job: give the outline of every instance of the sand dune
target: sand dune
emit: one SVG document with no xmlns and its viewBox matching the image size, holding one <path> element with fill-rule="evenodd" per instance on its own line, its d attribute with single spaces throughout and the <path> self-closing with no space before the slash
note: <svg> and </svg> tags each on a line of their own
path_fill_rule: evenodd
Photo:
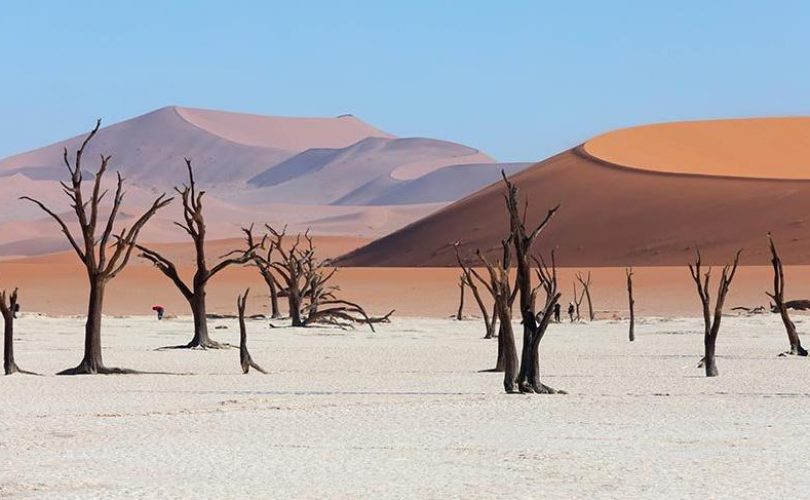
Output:
<svg viewBox="0 0 810 500">
<path fill-rule="evenodd" d="M 148 187 L 169 186 L 185 181 L 184 157 L 194 160 L 197 180 L 212 187 L 211 191 L 244 191 L 246 187 L 262 188 L 286 183 L 282 189 L 262 192 L 266 201 L 306 204 L 326 204 L 380 176 L 396 177 L 400 180 L 417 177 L 449 165 L 477 162 L 495 162 L 474 148 L 439 140 L 416 138 L 395 138 L 351 116 L 332 118 L 296 118 L 264 116 L 176 107 L 171 106 L 102 128 L 85 153 L 85 168 L 92 172 L 97 166 L 98 155 L 102 153 L 112 155 L 111 170 L 120 170 L 131 183 Z M 62 158 L 63 147 L 75 152 L 85 135 L 83 134 L 48 146 L 0 160 L 0 176 L 21 175 L 36 180 L 63 180 L 65 173 Z M 334 192 L 312 189 L 322 184 L 342 186 Z"/>
<path fill-rule="evenodd" d="M 403 178 L 396 178 L 395 173 L 400 170 L 399 176 L 404 177 L 402 171 L 418 170 L 418 174 L 425 175 L 448 166 L 471 161 L 495 162 L 474 149 L 450 142 L 417 138 L 395 139 L 370 137 L 345 148 L 337 149 L 311 149 L 270 168 L 251 179 L 248 184 L 261 189 L 261 195 L 280 202 L 299 202 L 304 199 L 311 203 L 353 205 L 368 205 L 370 200 L 384 195 L 385 190 L 405 182 Z M 448 197 L 437 201 L 453 201 L 458 198 Z M 476 187 L 485 186 L 487 181 L 481 181 Z M 462 178 L 457 172 L 454 177 Z"/>
<path fill-rule="evenodd" d="M 120 170 L 132 183 L 168 187 L 185 180 L 183 158 L 188 157 L 194 160 L 199 181 L 209 184 L 227 183 L 254 175 L 269 165 L 276 164 L 297 152 L 278 148 L 251 146 L 234 142 L 195 126 L 182 118 L 175 107 L 167 107 L 129 120 L 104 127 L 87 149 L 85 168 L 94 171 L 97 167 L 98 155 L 103 153 L 112 155 L 111 169 Z M 70 152 L 75 151 L 86 135 L 82 135 L 0 161 L 0 170 L 23 167 L 62 167 L 62 149 L 66 146 Z M 57 176 L 51 180 L 61 180 L 64 176 L 64 166 L 61 170 L 53 169 Z"/>
<path fill-rule="evenodd" d="M 652 171 L 753 178 L 798 179 L 810 179 L 810 118 L 805 117 L 789 118 L 767 118 L 666 123 L 629 128 L 611 132 L 589 140 L 583 147 L 589 154 L 615 164 Z"/>
<path fill-rule="evenodd" d="M 501 169 L 510 175 L 528 167 L 529 163 L 501 163 L 497 164 L 484 164 L 454 165 L 434 171 L 412 180 L 395 184 L 376 194 L 365 199 L 365 203 L 371 205 L 394 205 L 428 203 L 445 202 L 460 199 L 475 192 L 479 187 L 496 182 L 501 176 Z M 340 202 L 351 201 L 355 199 L 348 196 Z"/>
<path fill-rule="evenodd" d="M 338 148 L 348 146 L 368 137 L 394 137 L 389 134 L 365 123 L 351 115 L 343 115 L 333 118 L 323 118 L 281 117 L 177 107 L 177 112 L 183 119 L 206 131 L 231 141 L 245 145 L 279 149 L 290 151 L 302 151 L 312 148 Z"/>
<path fill-rule="evenodd" d="M 632 131 L 623 131 L 615 141 L 609 135 L 599 138 L 595 149 L 590 142 L 541 162 L 513 176 L 513 180 L 530 200 L 529 220 L 539 221 L 550 207 L 561 203 L 559 214 L 543 235 L 537 249 L 545 252 L 557 247 L 558 262 L 563 266 L 634 266 L 684 265 L 692 256 L 694 246 L 699 244 L 708 262 L 715 264 L 727 261 L 738 248 L 744 248 L 743 262 L 749 264 L 768 264 L 768 255 L 765 234 L 771 230 L 775 235 L 787 263 L 810 264 L 810 181 L 749 177 L 760 172 L 750 165 L 741 166 L 741 177 L 718 176 L 721 170 L 707 168 L 708 175 L 662 172 L 664 162 L 649 170 L 636 163 L 630 168 L 595 157 L 591 150 L 612 152 L 618 161 L 618 150 L 632 158 L 635 153 Z M 339 261 L 346 266 L 449 266 L 454 264 L 454 254 L 450 243 L 459 240 L 465 242 L 464 251 L 469 256 L 477 248 L 495 250 L 507 232 L 502 183 L 496 183 L 452 205 L 344 257 Z M 659 143 L 679 144 L 678 162 L 700 154 L 702 145 L 685 142 L 684 124 L 678 124 L 673 139 L 668 143 L 666 126 L 655 128 Z M 797 160 L 797 149 L 783 150 L 781 140 L 772 144 L 770 170 L 775 165 L 787 165 L 785 172 L 794 172 L 789 165 L 810 164 L 810 148 Z M 741 125 L 736 120 L 708 125 L 702 122 L 695 125 L 700 130 L 720 129 L 727 123 L 731 131 L 717 138 L 727 141 Z M 793 130 L 797 122 L 791 119 L 786 122 L 786 130 Z M 762 122 L 772 129 L 779 122 L 767 120 Z M 740 145 L 750 138 L 742 134 Z M 664 148 L 658 152 L 667 160 Z M 746 131 L 753 125 L 744 121 Z M 616 149 L 608 151 L 606 144 Z"/>
<path fill-rule="evenodd" d="M 110 171 L 118 170 L 128 179 L 125 209 L 134 212 L 160 193 L 187 181 L 183 157 L 192 158 L 199 187 L 207 191 L 207 217 L 211 238 L 227 238 L 238 234 L 239 227 L 254 222 L 288 226 L 296 232 L 311 228 L 314 233 L 381 237 L 487 184 L 498 168 L 494 160 L 476 149 L 445 141 L 422 138 L 397 138 L 348 115 L 332 118 L 301 118 L 264 116 L 171 106 L 102 128 L 85 153 L 85 180 L 91 180 L 101 152 L 112 156 Z M 16 200 L 21 195 L 33 196 L 59 212 L 68 205 L 58 183 L 67 173 L 62 161 L 62 150 L 76 151 L 85 134 L 48 146 L 0 160 L 0 201 L 6 209 L 0 213 L 0 258 L 47 253 L 68 248 L 53 238 L 55 227 L 34 205 Z M 176 206 L 160 212 L 144 231 L 144 240 L 162 242 L 184 240 L 184 234 L 171 226 L 180 216 Z M 449 185 L 465 187 L 436 191 L 428 176 L 438 172 Z M 482 163 L 473 170 L 465 170 L 449 167 L 474 162 Z M 113 187 L 114 176 L 105 179 L 105 188 Z M 399 188 L 398 195 L 389 197 L 389 191 Z M 491 164 L 492 173 L 483 172 Z"/>
</svg>

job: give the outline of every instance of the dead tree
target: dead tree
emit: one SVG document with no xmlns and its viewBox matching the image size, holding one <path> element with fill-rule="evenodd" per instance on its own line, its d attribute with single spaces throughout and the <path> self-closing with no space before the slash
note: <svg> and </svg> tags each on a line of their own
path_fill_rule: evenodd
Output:
<svg viewBox="0 0 810 500">
<path fill-rule="evenodd" d="M 240 344 L 239 348 L 240 358 L 240 362 L 243 374 L 248 374 L 251 367 L 263 374 L 268 373 L 253 361 L 247 347 L 245 312 L 246 302 L 249 292 L 249 288 L 243 294 L 237 298 L 237 304 L 240 333 Z"/>
<path fill-rule="evenodd" d="M 285 247 L 286 228 L 279 231 L 269 225 L 265 225 L 268 233 L 262 240 L 261 247 L 268 249 L 268 258 L 252 257 L 261 271 L 262 266 L 284 285 L 283 294 L 287 296 L 292 326 L 297 327 L 305 327 L 320 323 L 348 327 L 355 323 L 367 324 L 371 330 L 375 331 L 373 324 L 390 321 L 393 310 L 381 317 L 369 317 L 361 305 L 336 297 L 340 288 L 329 283 L 337 271 L 336 267 L 329 267 L 329 263 L 317 258 L 312 238 L 307 231 L 303 234 L 304 244 L 300 233 L 289 248 Z M 251 229 L 244 229 L 249 249 L 254 242 Z"/>
<path fill-rule="evenodd" d="M 575 281 L 573 285 L 574 293 L 575 317 L 575 322 L 580 322 L 581 320 L 580 308 L 585 295 L 585 290 L 583 287 L 582 291 L 578 294 L 576 282 Z"/>
<path fill-rule="evenodd" d="M 455 249 L 457 262 L 462 274 L 461 279 L 465 285 L 470 289 L 481 313 L 485 327 L 485 339 L 489 339 L 494 337 L 497 320 L 496 313 L 491 316 L 484 302 L 475 280 L 472 267 L 465 265 L 460 255 L 459 248 L 460 244 L 457 240 L 453 245 Z"/>
<path fill-rule="evenodd" d="M 254 252 L 252 258 L 252 263 L 258 270 L 268 288 L 269 292 L 272 319 L 279 319 L 282 317 L 279 305 L 279 291 L 280 285 L 273 273 L 271 264 L 273 260 L 273 255 L 274 245 L 266 245 L 266 238 L 256 247 L 266 251 L 262 253 Z M 254 246 L 252 232 L 243 228 L 243 232 L 245 232 L 248 245 L 249 248 Z"/>
<path fill-rule="evenodd" d="M 763 314 L 767 313 L 767 309 L 763 306 L 747 307 L 741 306 L 731 307 L 731 311 L 744 311 L 748 315 L 752 315 Z M 774 310 L 773 312 L 778 312 Z"/>
<path fill-rule="evenodd" d="M 460 322 L 463 318 L 463 313 L 465 293 L 465 289 L 466 287 L 464 279 L 464 275 L 462 274 L 459 279 L 459 283 L 458 285 L 460 290 L 459 301 L 459 306 L 456 315 L 456 320 Z"/>
<path fill-rule="evenodd" d="M 542 285 L 546 293 L 546 299 L 541 316 L 536 314 L 534 305 L 535 291 L 532 285 L 532 278 L 529 260 L 533 245 L 541 231 L 545 228 L 557 212 L 559 205 L 550 210 L 540 224 L 530 231 L 526 227 L 527 205 L 521 213 L 518 207 L 518 188 L 511 183 L 502 170 L 502 176 L 507 189 L 506 204 L 510 220 L 510 232 L 517 269 L 516 278 L 516 286 L 519 292 L 520 311 L 523 327 L 523 342 L 520 366 L 518 374 L 508 369 L 505 373 L 504 386 L 507 392 L 548 393 L 560 392 L 542 383 L 540 379 L 539 358 L 539 344 L 545 333 L 552 316 L 554 305 L 558 302 L 560 295 L 557 289 L 556 267 L 552 255 L 552 267 L 550 272 L 540 261 L 538 265 Z"/>
<path fill-rule="evenodd" d="M 591 279 L 591 275 L 590 270 L 585 278 L 580 272 L 576 272 L 576 280 L 582 285 L 584 294 L 587 299 L 588 306 L 589 312 L 589 321 L 594 321 L 595 317 L 590 292 Z"/>
<path fill-rule="evenodd" d="M 702 275 L 701 264 L 701 253 L 696 249 L 696 261 L 694 265 L 689 264 L 689 270 L 696 287 L 701 302 L 704 321 L 704 345 L 705 353 L 700 365 L 704 366 L 707 377 L 713 377 L 718 375 L 715 358 L 716 342 L 722 317 L 724 303 L 732 281 L 735 275 L 742 250 L 737 251 L 732 265 L 725 265 L 721 274 L 713 314 L 710 310 L 711 300 L 709 289 L 711 273 L 711 267 Z"/>
<path fill-rule="evenodd" d="M 632 343 L 635 339 L 634 331 L 635 321 L 634 305 L 635 303 L 633 295 L 633 285 L 632 281 L 633 271 L 631 266 L 630 268 L 626 268 L 626 275 L 628 296 L 629 306 L 629 317 L 630 321 L 629 326 L 629 341 Z"/>
<path fill-rule="evenodd" d="M 0 291 L 0 311 L 4 320 L 4 369 L 5 375 L 10 375 L 14 373 L 18 373 L 36 375 L 36 373 L 20 369 L 15 361 L 13 349 L 13 341 L 15 312 L 18 301 L 18 290 L 15 288 L 9 296 L 5 290 Z"/>
<path fill-rule="evenodd" d="M 768 233 L 769 244 L 772 257 L 771 261 L 774 275 L 773 284 L 773 293 L 765 292 L 773 301 L 775 305 L 775 309 L 779 312 L 788 336 L 790 350 L 780 355 L 784 356 L 787 355 L 808 356 L 808 351 L 802 347 L 800 339 L 794 323 L 789 316 L 786 303 L 784 300 L 784 294 L 785 280 L 782 262 L 779 256 L 773 240 L 772 235 Z"/>
<path fill-rule="evenodd" d="M 128 228 L 114 234 L 114 225 L 124 197 L 123 178 L 117 173 L 117 184 L 110 213 L 99 237 L 97 233 L 100 205 L 108 190 L 102 191 L 102 181 L 111 157 L 102 155 L 89 199 L 85 199 L 82 189 L 83 173 L 81 161 L 85 148 L 100 128 L 101 119 L 85 139 L 76 153 L 72 165 L 65 147 L 63 154 L 63 160 L 70 174 L 70 181 L 61 183 L 63 190 L 71 202 L 71 207 L 77 218 L 81 236 L 79 240 L 75 238 L 62 217 L 47 207 L 40 201 L 27 196 L 20 198 L 33 202 L 56 221 L 73 249 L 86 268 L 90 288 L 84 346 L 84 356 L 79 365 L 59 373 L 64 375 L 89 374 L 131 373 L 132 370 L 105 367 L 102 358 L 101 333 L 101 322 L 105 286 L 122 271 L 128 263 L 141 230 L 157 211 L 170 203 L 172 199 L 163 194 L 155 199 L 149 209 Z"/>
<path fill-rule="evenodd" d="M 804 299 L 798 299 L 796 300 L 790 300 L 784 302 L 786 308 L 796 310 L 802 311 L 810 309 L 810 300 Z"/>
<path fill-rule="evenodd" d="M 494 312 L 500 324 L 498 338 L 498 349 L 495 368 L 489 371 L 498 372 L 509 372 L 513 373 L 517 372 L 518 362 L 513 329 L 511 322 L 513 305 L 516 294 L 510 282 L 511 255 L 509 245 L 511 241 L 511 237 L 502 241 L 503 252 L 502 258 L 493 264 L 486 257 L 479 249 L 477 255 L 487 270 L 489 277 L 489 281 L 480 276 L 474 269 L 470 268 L 471 272 L 488 291 L 493 299 L 494 307 Z"/>
<path fill-rule="evenodd" d="M 192 348 L 208 349 L 213 348 L 224 348 L 230 346 L 213 341 L 209 336 L 207 322 L 206 299 L 207 285 L 214 276 L 229 266 L 247 263 L 251 260 L 255 247 L 250 247 L 243 251 L 236 251 L 225 255 L 212 267 L 208 267 L 205 251 L 206 226 L 203 214 L 203 205 L 202 201 L 205 191 L 197 191 L 191 160 L 185 159 L 190 184 L 175 188 L 182 200 L 184 222 L 174 222 L 190 236 L 194 244 L 195 260 L 196 269 L 190 285 L 185 282 L 179 274 L 176 265 L 170 260 L 156 251 L 141 245 L 136 245 L 140 252 L 139 256 L 150 262 L 174 284 L 189 304 L 193 316 L 194 332 L 190 342 L 182 345 L 167 347 L 171 349 Z"/>
<path fill-rule="evenodd" d="M 305 327 L 302 311 L 306 281 L 304 263 L 310 256 L 308 251 L 300 249 L 300 233 L 290 248 L 285 248 L 286 225 L 280 232 L 269 225 L 264 225 L 269 233 L 262 241 L 268 243 L 267 252 L 268 258 L 264 263 L 264 268 L 279 275 L 281 282 L 284 286 L 284 294 L 287 298 L 290 318 L 293 327 Z M 248 229 L 247 234 L 248 245 L 252 244 L 252 236 Z M 253 263 L 261 262 L 256 256 Z M 277 254 L 279 259 L 273 258 Z M 261 271 L 262 267 L 257 266 Z"/>
</svg>

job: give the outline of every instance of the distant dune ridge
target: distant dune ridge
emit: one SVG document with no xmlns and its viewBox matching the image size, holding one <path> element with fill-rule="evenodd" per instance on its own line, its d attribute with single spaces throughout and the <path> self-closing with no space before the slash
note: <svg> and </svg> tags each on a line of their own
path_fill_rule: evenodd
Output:
<svg viewBox="0 0 810 500">
<path fill-rule="evenodd" d="M 197 182 L 209 192 L 207 215 L 212 239 L 239 235 L 239 225 L 254 222 L 289 224 L 292 231 L 303 231 L 310 226 L 315 233 L 372 237 L 381 236 L 497 180 L 501 167 L 512 171 L 528 164 L 501 164 L 474 148 L 436 139 L 420 138 L 398 138 L 347 114 L 332 118 L 275 117 L 169 106 L 101 129 L 85 154 L 84 169 L 88 180 L 98 165 L 98 154 L 112 154 L 111 168 L 127 177 L 129 206 L 145 205 L 155 192 L 168 191 L 185 180 L 184 156 L 193 159 Z M 36 208 L 15 199 L 22 194 L 33 195 L 58 210 L 66 204 L 58 184 L 67 174 L 61 158 L 64 146 L 72 154 L 86 135 L 82 135 L 0 160 L 0 200 L 7 209 L 0 216 L 0 257 L 33 255 L 67 248 L 67 243 L 54 240 L 55 228 Z M 179 216 L 176 207 L 169 207 L 160 213 L 144 232 L 144 240 L 169 242 L 184 238 L 170 223 Z M 447 186 L 439 190 L 431 178 L 438 179 Z"/>
<path fill-rule="evenodd" d="M 606 133 L 534 165 L 523 163 L 502 164 L 473 147 L 430 138 L 398 138 L 349 115 L 332 118 L 285 118 L 176 107 L 167 107 L 101 129 L 86 157 L 85 169 L 90 179 L 100 152 L 113 155 L 111 169 L 119 169 L 128 180 L 127 207 L 145 206 L 156 194 L 184 181 L 183 156 L 193 159 L 198 182 L 209 192 L 206 211 L 211 239 L 239 237 L 239 225 L 266 222 L 277 225 L 289 224 L 291 232 L 312 228 L 314 234 L 379 239 L 338 259 L 343 266 L 453 266 L 455 258 L 450 243 L 460 239 L 468 256 L 477 248 L 496 251 L 506 232 L 500 172 L 503 168 L 530 200 L 530 218 L 540 218 L 548 208 L 560 202 L 563 206 L 537 247 L 547 252 L 554 245 L 561 266 L 655 266 L 684 265 L 699 244 L 708 263 L 725 262 L 737 248 L 744 247 L 743 264 L 768 264 L 765 232 L 773 231 L 787 264 L 810 264 L 810 118 L 770 118 L 669 123 L 635 127 Z M 16 200 L 22 193 L 39 198 L 58 210 L 68 210 L 57 182 L 63 179 L 62 147 L 74 151 L 84 134 L 67 140 L 0 160 L 0 258 L 35 255 L 67 249 L 54 226 L 33 206 Z M 180 215 L 176 206 L 165 209 L 144 231 L 145 242 L 182 242 L 183 236 L 171 223 Z"/>
<path fill-rule="evenodd" d="M 530 200 L 529 219 L 539 220 L 549 208 L 559 203 L 563 206 L 536 246 L 545 253 L 555 246 L 560 266 L 656 266 L 685 265 L 698 244 L 708 262 L 715 264 L 726 262 L 738 248 L 744 248 L 743 264 L 768 264 L 766 232 L 773 231 L 786 263 L 810 264 L 810 140 L 810 118 L 776 118 L 673 123 L 631 128 L 608 133 L 534 165 L 514 175 L 513 180 Z M 454 266 L 455 257 L 450 242 L 463 240 L 463 251 L 471 257 L 475 248 L 496 251 L 507 232 L 502 183 L 496 183 L 337 260 L 343 266 Z"/>
</svg>

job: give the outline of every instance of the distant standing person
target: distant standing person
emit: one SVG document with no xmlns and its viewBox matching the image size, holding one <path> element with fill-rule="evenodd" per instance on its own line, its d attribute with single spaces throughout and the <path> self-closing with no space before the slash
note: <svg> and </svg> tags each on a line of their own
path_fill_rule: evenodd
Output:
<svg viewBox="0 0 810 500">
<path fill-rule="evenodd" d="M 158 320 L 162 320 L 165 312 L 165 308 L 161 305 L 153 305 L 152 310 L 156 312 Z"/>
<path fill-rule="evenodd" d="M 18 318 L 18 314 L 20 311 L 20 305 L 19 303 L 15 303 L 12 312 L 12 316 L 14 319 Z"/>
<path fill-rule="evenodd" d="M 556 323 L 560 323 L 561 309 L 560 303 L 556 303 L 554 307 L 554 319 Z"/>
<path fill-rule="evenodd" d="M 568 311 L 569 316 L 570 320 L 573 324 L 574 321 L 574 317 L 575 307 L 573 303 L 574 302 L 569 302 Z"/>
</svg>

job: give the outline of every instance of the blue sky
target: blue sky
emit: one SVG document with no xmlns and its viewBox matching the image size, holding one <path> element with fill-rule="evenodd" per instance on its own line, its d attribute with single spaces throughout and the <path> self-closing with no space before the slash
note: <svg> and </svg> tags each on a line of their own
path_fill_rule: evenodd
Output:
<svg viewBox="0 0 810 500">
<path fill-rule="evenodd" d="M 810 2 L 682 1 L 459 1 L 194 1 L 0 1 L 0 158 L 84 132 L 100 116 L 108 124 L 170 104 L 277 115 L 328 116 L 351 113 L 396 135 L 437 137 L 476 146 L 502 160 L 538 160 L 609 129 L 658 121 L 743 116 L 810 115 Z"/>
</svg>

